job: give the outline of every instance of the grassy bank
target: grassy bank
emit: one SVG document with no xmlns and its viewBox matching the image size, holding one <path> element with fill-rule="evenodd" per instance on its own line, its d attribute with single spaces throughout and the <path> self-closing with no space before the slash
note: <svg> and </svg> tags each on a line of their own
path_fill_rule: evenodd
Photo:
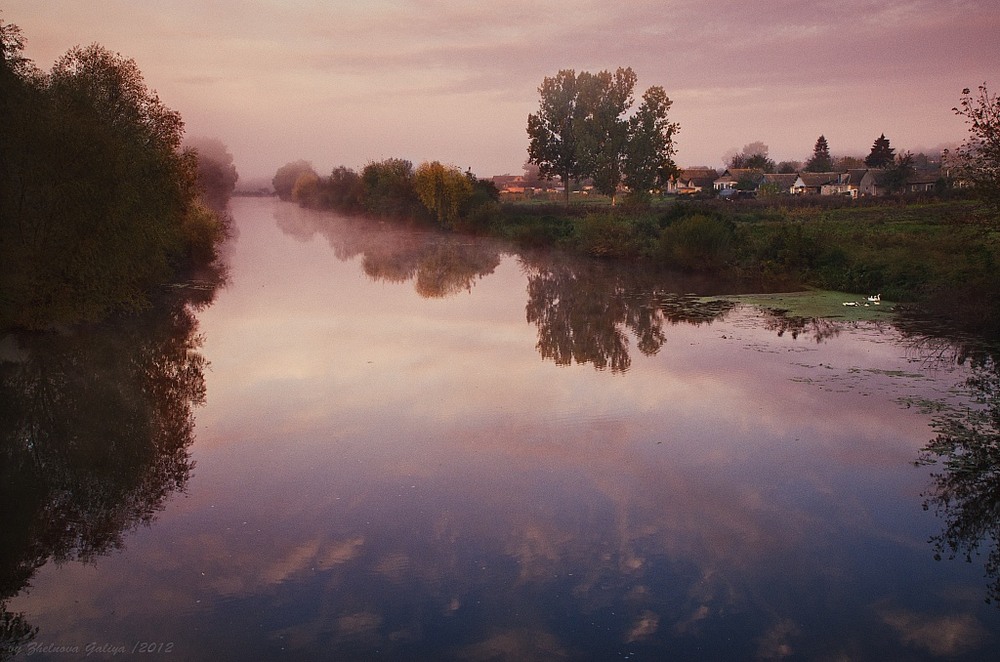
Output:
<svg viewBox="0 0 1000 662">
<path fill-rule="evenodd" d="M 869 204 L 829 201 L 774 200 L 730 203 L 709 201 L 671 202 L 647 208 L 506 204 L 490 231 L 525 246 L 562 248 L 603 258 L 645 260 L 674 269 L 734 275 L 766 286 L 812 287 L 864 294 L 877 294 L 949 318 L 976 332 L 997 333 L 1000 329 L 1000 286 L 993 275 L 1000 256 L 1000 239 L 995 216 L 972 199 L 957 197 L 948 199 L 898 200 Z"/>
</svg>

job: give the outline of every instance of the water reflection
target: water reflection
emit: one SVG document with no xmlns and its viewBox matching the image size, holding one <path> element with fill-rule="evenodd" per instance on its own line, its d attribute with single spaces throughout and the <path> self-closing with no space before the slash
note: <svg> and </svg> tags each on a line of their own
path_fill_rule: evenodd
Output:
<svg viewBox="0 0 1000 662">
<path fill-rule="evenodd" d="M 957 381 L 917 373 L 892 332 L 849 325 L 823 343 L 796 341 L 813 328 L 768 327 L 753 309 L 741 306 L 719 317 L 723 305 L 672 292 L 712 292 L 703 283 L 659 281 L 600 262 L 507 255 L 499 248 L 388 228 L 353 228 L 348 221 L 271 203 L 238 201 L 244 233 L 234 263 L 234 287 L 201 318 L 212 363 L 209 403 L 199 411 L 198 472 L 183 503 L 173 503 L 151 528 L 129 538 L 128 550 L 87 568 L 72 564 L 35 573 L 32 591 L 11 601 L 56 642 L 99 635 L 115 642 L 146 632 L 174 642 L 182 657 L 233 659 L 757 659 L 918 659 L 988 652 L 989 638 L 1000 632 L 1000 612 L 980 604 L 981 578 L 964 564 L 934 564 L 925 542 L 938 523 L 917 505 L 925 477 L 911 465 L 928 432 L 929 418 L 898 406 L 899 399 L 931 399 Z M 472 290 L 472 295 L 422 301 L 410 290 L 421 268 L 441 263 L 438 293 Z M 556 356 L 587 364 L 581 370 L 556 367 Z"/>
<path fill-rule="evenodd" d="M 492 273 L 500 263 L 501 253 L 497 244 L 429 231 L 408 231 L 389 225 L 327 213 L 314 212 L 282 206 L 277 208 L 275 216 L 278 226 L 283 232 L 305 242 L 318 234 L 326 239 L 339 260 L 346 261 L 360 256 L 364 273 L 373 280 L 400 284 L 413 280 L 415 289 L 420 296 L 427 298 L 442 298 L 470 290 L 477 280 Z"/>
<path fill-rule="evenodd" d="M 28 585 L 36 571 L 49 561 L 92 560 L 122 546 L 126 532 L 151 521 L 173 492 L 183 489 L 193 470 L 188 451 L 194 437 L 193 408 L 204 400 L 204 359 L 198 351 L 197 321 L 188 303 L 193 299 L 204 304 L 210 301 L 213 289 L 205 284 L 191 288 L 162 308 L 143 317 L 61 332 L 14 334 L 0 339 L 0 398 L 4 403 L 0 424 L 0 520 L 5 523 L 0 545 L 0 655 L 10 655 L 17 645 L 31 639 L 36 632 L 23 616 L 6 610 L 7 601 Z"/>
<path fill-rule="evenodd" d="M 682 322 L 695 325 L 711 322 L 733 307 L 732 303 L 719 300 L 708 301 L 692 295 L 676 294 L 685 291 L 675 283 L 647 270 L 599 261 L 573 259 L 546 254 L 541 256 L 522 256 L 521 260 L 528 282 L 526 320 L 539 328 L 537 348 L 542 358 L 562 365 L 591 363 L 597 369 L 609 368 L 614 372 L 626 372 L 631 365 L 627 330 L 634 334 L 639 351 L 648 356 L 656 354 L 665 342 L 664 323 L 677 324 Z"/>
<path fill-rule="evenodd" d="M 975 404 L 958 410 L 953 409 L 940 416 L 935 423 L 937 435 L 922 449 L 918 464 L 933 465 L 941 469 L 932 475 L 933 486 L 925 496 L 924 509 L 933 509 L 943 520 L 943 531 L 930 539 L 939 560 L 943 555 L 951 558 L 962 557 L 969 563 L 976 557 L 985 556 L 984 562 L 988 600 L 1000 601 L 1000 367 L 994 354 L 970 358 L 974 370 L 965 383 Z"/>
<path fill-rule="evenodd" d="M 520 254 L 522 270 L 528 278 L 526 320 L 538 327 L 537 349 L 542 358 L 563 365 L 578 363 L 618 372 L 627 371 L 631 365 L 629 332 L 635 335 L 638 350 L 647 356 L 655 355 L 666 341 L 663 324 L 703 324 L 715 320 L 735 305 L 721 300 L 708 300 L 677 292 L 708 291 L 705 280 L 666 274 L 649 269 L 648 265 L 636 267 L 545 252 Z M 478 280 L 493 273 L 510 249 L 498 243 L 428 231 L 404 231 L 389 225 L 373 225 L 370 221 L 282 206 L 275 210 L 276 223 L 284 233 L 306 242 L 318 234 L 324 237 L 339 260 L 346 261 L 360 256 L 362 270 L 371 280 L 395 283 L 414 281 L 415 292 L 426 298 L 442 298 L 469 291 Z"/>
<path fill-rule="evenodd" d="M 817 343 L 836 337 L 841 333 L 843 323 L 827 318 L 789 316 L 783 311 L 771 309 L 762 311 L 765 327 L 776 332 L 779 337 L 783 337 L 786 333 L 790 335 L 792 339 L 797 339 L 801 336 L 814 339 Z"/>
</svg>

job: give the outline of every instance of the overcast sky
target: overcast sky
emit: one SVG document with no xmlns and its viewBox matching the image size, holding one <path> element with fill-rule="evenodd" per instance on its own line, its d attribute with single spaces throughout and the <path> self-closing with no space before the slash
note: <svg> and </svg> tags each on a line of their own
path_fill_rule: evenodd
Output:
<svg viewBox="0 0 1000 662">
<path fill-rule="evenodd" d="M 606 0 L 481 2 L 473 0 L 173 0 L 169 2 L 58 0 L 6 0 L 0 18 L 21 27 L 27 40 L 26 54 L 45 70 L 70 47 L 96 42 L 135 60 L 152 88 L 185 118 L 188 135 L 218 137 L 230 147 L 242 177 L 269 177 L 285 162 L 305 157 L 322 173 L 342 164 L 359 169 L 369 161 L 398 156 L 412 161 L 437 160 L 486 175 L 521 172 L 527 149 L 526 117 L 538 107 L 538 85 L 563 68 L 596 71 L 630 65 L 638 75 L 636 98 L 650 85 L 662 85 L 673 102 L 671 118 L 679 122 L 678 165 L 722 165 L 724 153 L 754 141 L 765 142 L 776 160 L 808 158 L 819 134 L 827 136 L 832 153 L 865 155 L 882 132 L 898 150 L 927 150 L 963 139 L 967 128 L 952 111 L 964 87 L 1000 89 L 1000 13 L 996 0 L 841 0 L 835 3 L 792 0 L 642 0 L 611 3 Z"/>
</svg>

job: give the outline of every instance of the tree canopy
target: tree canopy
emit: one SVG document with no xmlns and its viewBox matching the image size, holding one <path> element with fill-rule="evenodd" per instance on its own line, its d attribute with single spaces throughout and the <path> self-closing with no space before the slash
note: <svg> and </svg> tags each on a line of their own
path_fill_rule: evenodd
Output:
<svg viewBox="0 0 1000 662">
<path fill-rule="evenodd" d="M 414 187 L 417 195 L 423 205 L 436 216 L 438 223 L 444 227 L 452 227 L 457 221 L 466 200 L 472 196 L 473 190 L 472 183 L 460 170 L 454 167 L 445 166 L 437 161 L 420 164 L 414 175 Z"/>
<path fill-rule="evenodd" d="M 300 176 L 304 173 L 311 173 L 317 175 L 311 163 L 304 160 L 298 160 L 286 164 L 278 169 L 272 180 L 272 185 L 276 194 L 279 198 L 286 201 L 291 200 L 294 187 Z"/>
<path fill-rule="evenodd" d="M 615 72 L 603 71 L 596 74 L 563 69 L 555 77 L 546 77 L 539 89 L 540 98 L 539 111 L 528 116 L 527 130 L 529 137 L 528 162 L 538 166 L 540 177 L 560 176 L 568 199 L 571 181 L 589 177 L 598 191 L 614 198 L 622 185 L 629 186 L 633 191 L 646 192 L 666 179 L 673 169 L 674 137 L 679 129 L 678 123 L 668 121 L 667 114 L 672 103 L 660 86 L 647 89 L 637 112 L 628 115 L 634 103 L 635 73 L 631 68 L 618 68 Z"/>
<path fill-rule="evenodd" d="M 813 155 L 806 161 L 805 170 L 811 172 L 828 172 L 832 170 L 834 166 L 827 141 L 824 135 L 820 135 L 814 147 Z"/>
<path fill-rule="evenodd" d="M 577 77 L 574 70 L 560 70 L 556 76 L 544 78 L 539 90 L 540 103 L 538 112 L 528 116 L 527 132 L 529 136 L 528 161 L 538 166 L 542 178 L 560 177 L 568 200 L 570 181 L 583 175 L 577 147 L 578 127 L 578 106 Z"/>
<path fill-rule="evenodd" d="M 672 158 L 675 151 L 673 139 L 679 129 L 679 123 L 668 121 L 668 112 L 672 103 L 661 86 L 652 86 L 644 94 L 641 103 L 635 115 L 629 120 L 629 137 L 624 167 L 626 180 L 633 193 L 642 196 L 667 181 L 677 170 Z"/>
<path fill-rule="evenodd" d="M 1000 206 L 1000 99 L 995 94 L 991 94 L 984 83 L 978 87 L 977 93 L 973 94 L 970 89 L 965 88 L 959 105 L 952 110 L 965 120 L 970 134 L 956 152 L 961 177 L 972 184 L 984 197 L 995 205 Z"/>
<path fill-rule="evenodd" d="M 137 310 L 146 306 L 155 287 L 200 262 L 215 260 L 215 248 L 225 235 L 224 221 L 199 204 L 196 154 L 182 151 L 183 123 L 179 114 L 165 106 L 146 85 L 135 62 L 98 45 L 74 48 L 57 60 L 49 74 L 40 73 L 20 55 L 24 40 L 13 26 L 2 25 L 0 73 L 0 259 L 0 274 L 5 285 L 0 304 L 0 325 L 37 327 L 99 318 L 117 309 Z"/>
<path fill-rule="evenodd" d="M 233 193 L 239 177 L 231 154 L 225 144 L 214 138 L 201 137 L 185 140 L 184 147 L 197 154 L 197 185 L 203 201 L 210 208 L 219 213 L 224 212 Z"/>
<path fill-rule="evenodd" d="M 895 150 L 890 145 L 890 141 L 883 133 L 875 140 L 870 153 L 864 160 L 865 165 L 874 168 L 882 168 L 890 166 L 895 162 Z"/>
</svg>

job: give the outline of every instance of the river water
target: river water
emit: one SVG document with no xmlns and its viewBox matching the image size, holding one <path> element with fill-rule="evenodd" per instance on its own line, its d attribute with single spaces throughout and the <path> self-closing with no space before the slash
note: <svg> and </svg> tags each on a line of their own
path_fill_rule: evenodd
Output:
<svg viewBox="0 0 1000 662">
<path fill-rule="evenodd" d="M 998 528 L 995 486 L 962 502 L 944 464 L 918 464 L 940 432 L 979 432 L 992 363 L 956 360 L 963 350 L 950 341 L 901 330 L 890 322 L 796 322 L 719 296 L 727 286 L 657 277 L 638 270 L 547 255 L 521 255 L 485 240 L 442 236 L 307 211 L 269 199 L 237 199 L 229 283 L 195 316 L 176 313 L 153 349 L 134 339 L 125 351 L 86 337 L 55 349 L 37 340 L 4 340 L 5 388 L 33 413 L 14 429 L 28 474 L 7 490 L 4 613 L 13 650 L 34 660 L 144 652 L 169 659 L 512 659 L 991 659 L 1000 642 L 995 535 Z M 45 437 L 63 445 L 58 454 L 37 459 Z"/>
</svg>

